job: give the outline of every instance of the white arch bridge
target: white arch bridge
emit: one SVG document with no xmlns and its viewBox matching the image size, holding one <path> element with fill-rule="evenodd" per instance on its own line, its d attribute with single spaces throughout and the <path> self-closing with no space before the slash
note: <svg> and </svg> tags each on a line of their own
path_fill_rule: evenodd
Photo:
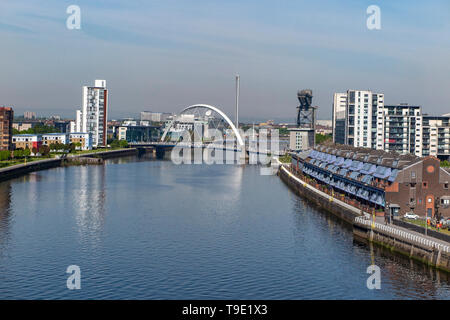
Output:
<svg viewBox="0 0 450 320">
<path fill-rule="evenodd" d="M 241 135 L 236 127 L 225 113 L 218 108 L 210 105 L 204 104 L 195 104 L 197 105 L 192 105 L 182 110 L 179 118 L 182 118 L 183 115 L 193 115 L 203 119 L 212 117 L 213 112 L 219 115 L 223 119 L 225 120 L 226 124 L 230 127 L 236 138 L 239 148 L 241 148 L 245 145 Z M 160 141 L 165 141 L 166 137 L 168 133 L 172 128 L 174 123 L 177 119 L 173 119 L 170 123 L 165 129 Z M 216 126 L 213 126 L 213 129 L 219 129 L 221 122 L 215 122 Z"/>
<path fill-rule="evenodd" d="M 157 151 L 170 149 L 177 146 L 186 147 L 209 147 L 220 148 L 224 150 L 239 152 L 244 152 L 246 155 L 251 154 L 269 154 L 277 156 L 285 154 L 279 150 L 270 150 L 267 148 L 262 150 L 258 147 L 246 147 L 246 142 L 239 131 L 227 115 L 217 107 L 206 104 L 195 104 L 185 108 L 166 126 L 159 142 L 130 143 L 131 146 L 138 147 L 144 147 L 149 146 L 154 147 Z M 217 130 L 222 133 L 224 129 L 228 132 L 232 132 L 236 143 L 232 146 L 223 144 L 222 138 L 217 146 L 214 141 L 205 141 L 202 139 L 199 141 L 180 142 L 176 136 L 175 138 L 170 134 L 175 133 L 187 132 L 187 128 L 183 124 L 184 121 L 191 123 L 190 130 L 195 131 L 195 121 L 202 121 L 207 124 L 208 129 Z M 203 138 L 203 131 L 197 135 Z"/>
</svg>

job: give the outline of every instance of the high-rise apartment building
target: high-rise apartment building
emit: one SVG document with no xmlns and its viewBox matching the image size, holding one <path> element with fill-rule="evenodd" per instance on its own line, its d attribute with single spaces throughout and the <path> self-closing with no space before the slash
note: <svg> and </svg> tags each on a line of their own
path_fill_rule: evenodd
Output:
<svg viewBox="0 0 450 320">
<path fill-rule="evenodd" d="M 424 115 L 423 118 L 422 155 L 424 156 L 428 155 L 432 155 L 442 159 L 450 160 L 450 113 L 449 115 L 439 116 L 432 116 Z"/>
<path fill-rule="evenodd" d="M 362 91 L 350 90 L 345 93 L 335 93 L 333 101 L 333 141 L 336 143 L 350 145 L 356 147 L 363 147 L 391 152 L 397 152 L 401 154 L 412 154 L 419 157 L 432 155 L 443 160 L 450 160 L 450 115 L 436 116 L 423 115 L 421 106 L 411 106 L 407 104 L 391 105 L 384 105 L 384 94 L 374 94 L 369 91 Z"/>
<path fill-rule="evenodd" d="M 0 150 L 12 150 L 13 121 L 14 115 L 13 109 L 10 107 L 0 107 Z"/>
<path fill-rule="evenodd" d="M 382 136 L 384 141 L 383 148 L 384 151 L 394 151 L 403 154 L 409 153 L 419 157 L 422 157 L 422 111 L 420 106 L 410 106 L 407 104 L 402 104 L 398 105 L 394 105 L 384 106 L 383 118 L 379 121 L 384 120 L 384 131 L 379 131 L 377 134 Z"/>
<path fill-rule="evenodd" d="M 356 90 L 349 90 L 345 93 L 335 93 L 333 104 L 333 139 L 335 143 L 346 144 L 356 147 L 363 147 L 383 150 L 383 141 L 382 137 L 377 135 L 377 131 L 383 131 L 384 124 L 382 120 L 382 116 L 384 104 L 384 94 L 374 93 L 370 91 Z"/>
<path fill-rule="evenodd" d="M 335 93 L 334 95 L 333 104 L 332 108 L 333 108 L 332 124 L 333 130 L 333 142 L 341 144 L 345 144 L 345 137 L 346 119 L 347 97 L 347 93 Z"/>
<path fill-rule="evenodd" d="M 36 113 L 34 112 L 33 112 L 28 111 L 24 112 L 24 119 L 30 120 L 35 119 L 36 119 Z"/>
<path fill-rule="evenodd" d="M 77 110 L 75 125 L 75 131 L 92 134 L 92 146 L 96 147 L 99 146 L 106 146 L 107 142 L 107 126 L 108 104 L 108 91 L 106 87 L 106 80 L 95 80 L 94 86 L 83 86 L 82 105 L 82 110 Z"/>
</svg>

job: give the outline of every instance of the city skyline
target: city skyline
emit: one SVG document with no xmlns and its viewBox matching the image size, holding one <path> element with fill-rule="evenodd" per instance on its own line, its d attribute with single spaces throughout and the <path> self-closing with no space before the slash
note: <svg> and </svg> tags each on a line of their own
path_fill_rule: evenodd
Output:
<svg viewBox="0 0 450 320">
<path fill-rule="evenodd" d="M 425 113 L 439 115 L 450 112 L 446 89 L 450 84 L 446 59 L 450 52 L 448 43 L 444 41 L 450 33 L 448 2 L 440 1 L 424 4 L 401 1 L 394 3 L 379 0 L 382 20 L 381 30 L 367 30 L 366 25 L 368 1 L 349 2 L 338 5 L 326 1 L 319 4 L 304 2 L 289 2 L 279 5 L 267 2 L 227 3 L 196 2 L 187 6 L 176 2 L 131 4 L 123 1 L 75 2 L 81 9 L 81 30 L 67 30 L 66 25 L 68 1 L 36 5 L 17 2 L 0 5 L 0 35 L 6 48 L 0 56 L 6 62 L 2 69 L 0 92 L 3 105 L 14 107 L 17 116 L 28 110 L 40 114 L 59 114 L 65 117 L 73 117 L 73 110 L 81 106 L 81 87 L 96 79 L 107 79 L 111 93 L 110 106 L 111 118 L 119 118 L 145 110 L 176 113 L 184 107 L 196 103 L 207 103 L 219 106 L 229 115 L 234 115 L 234 77 L 237 72 L 241 77 L 241 120 L 254 116 L 264 119 L 281 118 L 294 120 L 297 104 L 296 95 L 297 89 L 312 88 L 314 96 L 313 104 L 319 106 L 318 119 L 331 119 L 333 93 L 353 88 L 384 92 L 387 104 L 407 103 L 422 106 Z"/>
</svg>

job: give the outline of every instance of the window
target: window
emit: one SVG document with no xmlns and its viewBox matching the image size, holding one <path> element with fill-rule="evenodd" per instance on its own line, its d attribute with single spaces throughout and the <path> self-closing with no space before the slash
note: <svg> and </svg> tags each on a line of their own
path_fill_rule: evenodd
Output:
<svg viewBox="0 0 450 320">
<path fill-rule="evenodd" d="M 416 172 L 415 171 L 411 171 L 411 179 L 415 179 L 416 177 Z"/>
<path fill-rule="evenodd" d="M 426 181 L 424 181 L 422 185 L 422 187 L 426 189 L 427 187 L 428 189 L 428 185 Z M 429 202 L 431 202 L 430 200 Z"/>
<path fill-rule="evenodd" d="M 448 189 L 449 187 L 449 183 L 447 182 L 445 183 L 444 184 L 444 189 Z"/>
</svg>

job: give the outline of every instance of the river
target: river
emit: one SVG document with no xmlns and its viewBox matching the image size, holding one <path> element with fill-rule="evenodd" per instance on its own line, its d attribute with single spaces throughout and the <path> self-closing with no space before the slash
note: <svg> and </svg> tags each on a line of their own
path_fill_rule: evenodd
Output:
<svg viewBox="0 0 450 320">
<path fill-rule="evenodd" d="M 450 299 L 449 276 L 380 249 L 354 242 L 351 227 L 314 207 L 296 195 L 276 176 L 261 175 L 259 166 L 221 165 L 176 165 L 171 162 L 143 157 L 128 157 L 105 161 L 105 165 L 75 166 L 39 171 L 16 179 L 0 183 L 0 299 Z M 366 283 L 368 276 L 365 269 L 374 262 L 381 270 L 381 290 L 368 290 Z M 81 271 L 81 290 L 69 290 L 66 286 L 68 265 L 78 265 Z"/>
</svg>

